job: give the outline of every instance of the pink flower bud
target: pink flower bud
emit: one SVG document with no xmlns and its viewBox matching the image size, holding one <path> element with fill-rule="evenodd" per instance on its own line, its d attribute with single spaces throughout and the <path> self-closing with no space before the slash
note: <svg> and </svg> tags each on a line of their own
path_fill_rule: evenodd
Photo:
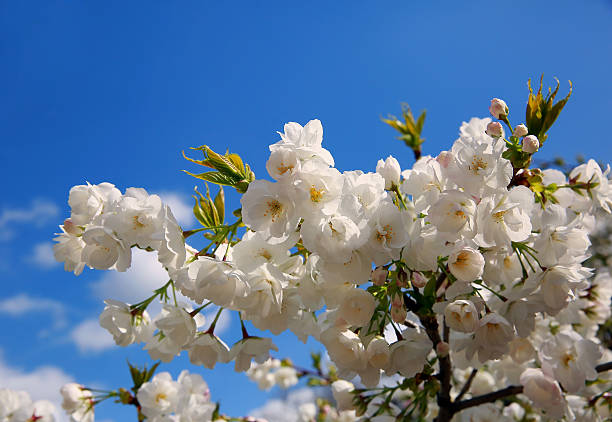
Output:
<svg viewBox="0 0 612 422">
<path fill-rule="evenodd" d="M 391 317 L 393 321 L 399 324 L 404 324 L 407 316 L 407 311 L 405 307 L 403 306 L 399 307 L 393 306 L 391 308 Z"/>
<path fill-rule="evenodd" d="M 490 122 L 487 126 L 486 130 L 486 134 L 494 138 L 498 138 L 502 136 L 503 134 L 503 128 L 500 122 Z"/>
<path fill-rule="evenodd" d="M 436 161 L 440 164 L 440 166 L 447 169 L 452 160 L 453 156 L 451 152 L 449 151 L 443 151 L 436 157 Z"/>
<path fill-rule="evenodd" d="M 398 272 L 397 277 L 397 286 L 400 288 L 407 288 L 408 286 L 408 275 L 405 271 L 400 269 Z"/>
<path fill-rule="evenodd" d="M 384 285 L 387 279 L 388 274 L 388 270 L 382 267 L 378 267 L 372 271 L 371 276 L 372 283 L 375 285 L 380 286 Z"/>
<path fill-rule="evenodd" d="M 392 306 L 399 307 L 403 306 L 404 302 L 403 301 L 403 297 L 400 295 L 393 295 L 392 300 Z"/>
<path fill-rule="evenodd" d="M 427 284 L 427 280 L 424 275 L 420 272 L 413 272 L 412 275 L 412 283 L 414 287 L 418 288 L 422 288 Z"/>
<path fill-rule="evenodd" d="M 443 341 L 439 342 L 436 346 L 436 352 L 439 357 L 444 357 L 448 355 L 450 347 L 448 343 Z"/>
<path fill-rule="evenodd" d="M 491 114 L 494 118 L 499 119 L 503 116 L 507 115 L 509 110 L 506 104 L 503 100 L 497 98 L 493 98 L 490 105 L 489 110 Z"/>
<path fill-rule="evenodd" d="M 514 136 L 521 137 L 526 136 L 528 133 L 528 128 L 523 124 L 518 124 L 514 129 Z"/>
<path fill-rule="evenodd" d="M 539 141 L 537 137 L 533 135 L 528 135 L 523 138 L 522 144 L 522 148 L 523 152 L 529 153 L 532 154 L 538 151 L 540 144 L 539 146 Z"/>
<path fill-rule="evenodd" d="M 83 230 L 77 225 L 73 223 L 70 219 L 66 219 L 63 224 L 63 228 L 65 232 L 74 236 L 78 236 L 78 235 L 82 234 Z"/>
</svg>

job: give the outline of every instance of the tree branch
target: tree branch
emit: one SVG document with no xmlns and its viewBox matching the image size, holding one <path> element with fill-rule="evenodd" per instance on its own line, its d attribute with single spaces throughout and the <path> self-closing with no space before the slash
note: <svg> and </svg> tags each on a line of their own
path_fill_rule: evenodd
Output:
<svg viewBox="0 0 612 422">
<path fill-rule="evenodd" d="M 455 398 L 455 402 L 457 402 L 468 392 L 471 385 L 477 373 L 478 369 L 473 369 L 469 377 L 459 393 Z"/>
<path fill-rule="evenodd" d="M 523 386 L 509 386 L 505 388 L 494 392 L 485 394 L 466 400 L 452 403 L 452 412 L 454 413 L 470 407 L 476 406 L 514 395 L 519 394 L 523 392 Z M 612 361 L 595 366 L 595 369 L 598 373 L 605 372 L 612 369 Z"/>
</svg>

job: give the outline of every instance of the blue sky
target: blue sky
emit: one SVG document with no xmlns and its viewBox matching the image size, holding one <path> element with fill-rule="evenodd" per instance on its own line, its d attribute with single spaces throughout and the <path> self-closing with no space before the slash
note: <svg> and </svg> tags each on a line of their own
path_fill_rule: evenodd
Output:
<svg viewBox="0 0 612 422">
<path fill-rule="evenodd" d="M 506 99 L 514 124 L 523 121 L 527 79 L 543 74 L 548 85 L 558 76 L 564 96 L 571 78 L 575 92 L 539 156 L 546 159 L 558 154 L 570 158 L 580 153 L 607 162 L 612 158 L 608 126 L 612 92 L 609 74 L 612 63 L 612 4 L 606 0 L 586 2 L 565 1 L 371 2 L 362 1 L 306 2 L 120 2 L 3 2 L 0 6 L 0 120 L 2 196 L 0 200 L 0 273 L 3 290 L 0 300 L 0 386 L 26 387 L 40 396 L 55 384 L 71 379 L 103 387 L 128 386 L 125 360 L 143 364 L 150 359 L 137 345 L 126 349 L 108 346 L 103 337 L 93 335 L 89 342 L 78 342 L 92 330 L 106 294 L 131 295 L 166 281 L 147 264 L 147 256 L 137 258 L 138 267 L 124 277 L 88 270 L 78 278 L 49 261 L 48 248 L 54 232 L 68 214 L 67 195 L 72 185 L 110 181 L 122 190 L 135 185 L 163 195 L 178 207 L 187 202 L 195 181 L 179 171 L 189 166 L 180 155 L 182 149 L 203 144 L 240 153 L 260 177 L 264 176 L 269 144 L 276 141 L 285 121 L 323 120 L 325 147 L 331 151 L 340 170 L 360 169 L 374 171 L 377 159 L 393 154 L 405 168 L 412 164 L 411 154 L 379 118 L 400 112 L 400 102 L 408 102 L 416 112 L 427 108 L 424 152 L 435 154 L 453 143 L 461 122 L 473 116 L 485 117 L 491 96 Z M 258 392 L 257 387 L 226 364 L 213 371 L 200 370 L 227 413 L 239 415 L 261 405 L 271 396 Z M 291 334 L 277 340 L 283 355 L 305 364 L 314 342 L 303 348 Z M 98 410 L 99 419 L 127 420 L 132 413 L 106 404 Z M 176 375 L 187 362 L 185 357 L 163 367 Z M 236 338 L 236 319 L 227 330 L 228 339 Z M 237 197 L 230 194 L 230 202 L 237 208 Z M 189 228 L 188 212 L 182 219 Z"/>
</svg>

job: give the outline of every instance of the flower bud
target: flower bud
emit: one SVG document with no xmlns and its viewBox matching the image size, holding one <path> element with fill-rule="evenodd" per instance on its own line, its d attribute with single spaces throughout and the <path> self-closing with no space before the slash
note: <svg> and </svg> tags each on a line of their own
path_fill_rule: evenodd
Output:
<svg viewBox="0 0 612 422">
<path fill-rule="evenodd" d="M 448 168 L 452 160 L 453 156 L 452 152 L 448 151 L 443 151 L 436 157 L 436 161 L 440 164 L 440 166 L 444 168 Z"/>
<path fill-rule="evenodd" d="M 407 317 L 407 311 L 405 307 L 403 305 L 398 307 L 394 305 L 392 305 L 391 310 L 391 317 L 393 321 L 399 324 L 404 324 Z"/>
<path fill-rule="evenodd" d="M 528 133 L 528 128 L 523 124 L 519 124 L 514 128 L 514 132 L 513 135 L 520 138 L 521 137 L 526 136 Z"/>
<path fill-rule="evenodd" d="M 494 138 L 498 138 L 502 136 L 503 134 L 503 128 L 500 122 L 490 122 L 487 126 L 486 130 L 486 134 Z"/>
<path fill-rule="evenodd" d="M 522 148 L 523 152 L 529 153 L 532 154 L 538 151 L 540 144 L 539 146 L 539 141 L 537 137 L 533 135 L 528 135 L 523 138 L 522 144 Z"/>
<path fill-rule="evenodd" d="M 331 387 L 333 396 L 336 401 L 338 410 L 342 411 L 345 410 L 349 410 L 353 409 L 353 396 L 352 391 L 354 390 L 354 386 L 351 382 L 343 380 L 337 380 L 332 383 Z"/>
<path fill-rule="evenodd" d="M 63 228 L 65 232 L 74 236 L 77 236 L 82 234 L 83 233 L 83 229 L 77 225 L 73 223 L 71 219 L 66 219 L 63 224 Z"/>
<path fill-rule="evenodd" d="M 489 110 L 491 114 L 494 118 L 499 119 L 506 116 L 509 112 L 508 108 L 506 104 L 503 100 L 497 98 L 493 98 L 489 107 Z"/>
<path fill-rule="evenodd" d="M 408 275 L 405 270 L 401 269 L 399 271 L 398 269 L 397 280 L 397 286 L 400 288 L 407 288 L 408 286 Z"/>
<path fill-rule="evenodd" d="M 436 346 L 436 352 L 439 357 L 444 357 L 448 355 L 449 353 L 450 347 L 448 343 L 443 341 L 440 341 Z"/>
<path fill-rule="evenodd" d="M 393 186 L 399 186 L 400 182 L 401 170 L 399 163 L 394 157 L 390 156 L 384 161 L 379 160 L 377 164 L 376 171 L 379 174 L 385 179 L 385 189 L 389 190 L 393 188 Z"/>
<path fill-rule="evenodd" d="M 423 288 L 427 284 L 427 280 L 425 276 L 420 272 L 413 272 L 412 275 L 412 283 L 414 287 L 419 288 Z"/>
<path fill-rule="evenodd" d="M 372 283 L 375 285 L 380 286 L 384 285 L 387 279 L 388 274 L 388 270 L 387 270 L 383 267 L 378 267 L 372 271 L 371 276 Z"/>
</svg>

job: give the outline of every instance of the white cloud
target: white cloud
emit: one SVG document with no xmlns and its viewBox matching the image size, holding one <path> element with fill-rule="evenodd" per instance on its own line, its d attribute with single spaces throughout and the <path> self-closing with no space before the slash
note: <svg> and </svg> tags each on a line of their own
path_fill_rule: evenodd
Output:
<svg viewBox="0 0 612 422">
<path fill-rule="evenodd" d="M 97 353 L 111 348 L 115 346 L 115 343 L 110 333 L 100 326 L 97 319 L 87 319 L 82 322 L 73 329 L 70 334 L 70 338 L 76 345 L 81 353 Z"/>
<path fill-rule="evenodd" d="M 32 297 L 24 293 L 22 293 L 15 296 L 0 300 L 0 314 L 7 314 L 14 317 L 29 315 L 34 312 L 47 312 L 52 316 L 53 324 L 52 328 L 59 329 L 66 326 L 65 309 L 64 305 L 57 301 L 50 299 Z"/>
<path fill-rule="evenodd" d="M 173 214 L 181 226 L 185 229 L 191 229 L 195 221 L 193 213 L 193 205 L 185 195 L 171 192 L 161 192 L 159 195 L 165 203 L 169 205 Z"/>
<path fill-rule="evenodd" d="M 270 422 L 298 422 L 298 409 L 300 405 L 307 403 L 312 403 L 316 400 L 316 395 L 312 388 L 305 387 L 288 392 L 286 399 L 272 399 L 267 401 L 264 405 L 247 413 L 253 417 L 262 418 Z"/>
<path fill-rule="evenodd" d="M 64 372 L 59 368 L 52 366 L 42 366 L 28 372 L 18 368 L 12 368 L 5 362 L 0 349 L 0 388 L 8 388 L 14 390 L 20 390 L 27 391 L 33 400 L 49 400 L 56 406 L 56 420 L 61 421 L 68 421 L 68 418 L 61 411 L 61 395 L 59 391 L 62 386 L 69 382 L 73 382 L 73 378 Z"/>
<path fill-rule="evenodd" d="M 26 260 L 35 264 L 39 267 L 43 269 L 49 269 L 54 267 L 60 264 L 55 260 L 53 252 L 53 242 L 43 242 L 35 245 L 31 254 Z"/>
<path fill-rule="evenodd" d="M 111 298 L 131 303 L 136 303 L 150 296 L 154 290 L 162 286 L 167 282 L 169 278 L 168 274 L 162 266 L 157 260 L 157 254 L 154 252 L 148 252 L 134 248 L 132 251 L 132 266 L 125 272 L 107 271 L 98 282 L 94 283 L 92 287 L 96 296 L 103 300 Z"/>
<path fill-rule="evenodd" d="M 59 208 L 53 203 L 47 200 L 41 199 L 34 199 L 29 207 L 21 208 L 5 208 L 0 211 L 0 241 L 5 241 L 10 239 L 14 234 L 14 230 L 12 229 L 15 224 L 32 223 L 39 226 L 45 223 L 51 218 L 56 218 L 59 214 Z"/>
</svg>

